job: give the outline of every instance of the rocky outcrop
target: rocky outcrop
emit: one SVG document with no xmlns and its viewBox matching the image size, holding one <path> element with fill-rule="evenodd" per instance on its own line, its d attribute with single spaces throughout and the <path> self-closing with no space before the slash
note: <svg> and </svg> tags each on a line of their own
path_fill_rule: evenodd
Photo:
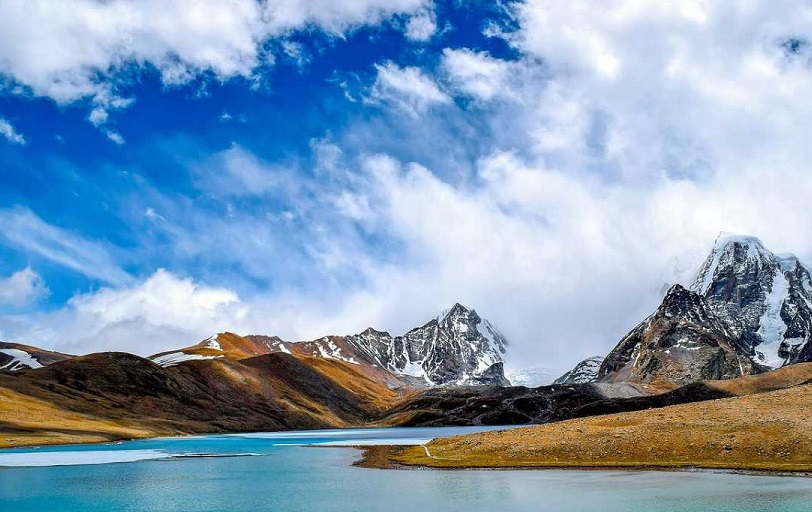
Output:
<svg viewBox="0 0 812 512">
<path fill-rule="evenodd" d="M 598 377 L 600 381 L 667 382 L 678 384 L 707 379 L 725 379 L 764 371 L 812 359 L 812 281 L 809 270 L 794 255 L 776 255 L 767 250 L 759 240 L 753 237 L 723 234 L 719 236 L 688 290 L 679 285 L 671 287 L 657 311 L 627 334 L 609 355 L 601 366 Z"/>
<path fill-rule="evenodd" d="M 692 285 L 691 289 L 702 296 L 707 302 L 709 309 L 726 325 L 737 344 L 759 365 L 775 368 L 796 362 L 808 361 L 812 354 L 812 348 L 807 348 L 812 337 L 812 282 L 809 269 L 792 254 L 777 255 L 767 250 L 758 238 L 732 235 L 720 235 Z"/>
<path fill-rule="evenodd" d="M 554 384 L 578 384 L 591 383 L 597 380 L 599 370 L 604 360 L 603 356 L 592 356 L 578 363 L 575 367 L 559 377 L 555 379 Z"/>
<path fill-rule="evenodd" d="M 667 293 L 657 311 L 629 332 L 607 356 L 598 371 L 598 382 L 613 382 L 670 383 L 681 385 L 700 380 L 728 379 L 759 372 L 760 368 L 744 353 L 727 326 L 711 310 L 703 297 L 679 285 L 674 285 Z"/>
<path fill-rule="evenodd" d="M 510 385 L 504 375 L 502 356 L 506 350 L 508 342 L 497 329 L 471 309 L 457 304 L 423 326 L 411 330 L 402 336 L 392 337 L 389 333 L 368 329 L 360 334 L 346 337 L 347 342 L 353 345 L 364 355 L 382 367 L 396 373 L 409 375 L 421 379 L 429 385 Z"/>
</svg>

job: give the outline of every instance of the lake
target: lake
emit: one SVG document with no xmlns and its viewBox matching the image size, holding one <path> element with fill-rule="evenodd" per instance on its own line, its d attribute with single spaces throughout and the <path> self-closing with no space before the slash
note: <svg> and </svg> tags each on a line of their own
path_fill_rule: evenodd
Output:
<svg viewBox="0 0 812 512">
<path fill-rule="evenodd" d="M 812 502 L 812 478 L 759 476 L 704 472 L 524 470 L 493 471 L 379 470 L 351 467 L 360 452 L 351 448 L 313 448 L 302 445 L 379 444 L 420 444 L 431 438 L 480 431 L 485 429 L 447 427 L 337 430 L 204 436 L 143 440 L 114 444 L 69 446 L 0 450 L 0 511 L 94 512 L 99 511 L 415 511 L 591 511 L 690 511 L 694 512 L 731 511 L 808 511 Z"/>
</svg>

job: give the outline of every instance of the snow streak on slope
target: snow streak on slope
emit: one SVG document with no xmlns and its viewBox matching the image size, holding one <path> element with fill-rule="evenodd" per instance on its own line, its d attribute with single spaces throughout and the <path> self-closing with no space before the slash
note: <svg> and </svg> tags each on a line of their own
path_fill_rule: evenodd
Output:
<svg viewBox="0 0 812 512">
<path fill-rule="evenodd" d="M 0 370 L 8 370 L 13 371 L 28 368 L 40 368 L 44 366 L 30 354 L 22 350 L 14 349 L 0 349 L 0 353 L 12 357 L 11 361 L 0 367 Z"/>
<path fill-rule="evenodd" d="M 174 352 L 153 357 L 152 361 L 163 367 L 173 366 L 185 361 L 214 359 L 224 357 L 221 355 L 213 355 L 191 354 L 183 352 Z"/>
</svg>

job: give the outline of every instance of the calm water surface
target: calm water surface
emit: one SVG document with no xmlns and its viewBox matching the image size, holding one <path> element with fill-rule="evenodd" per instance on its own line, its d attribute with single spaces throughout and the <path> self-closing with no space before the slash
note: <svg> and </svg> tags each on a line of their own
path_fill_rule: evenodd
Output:
<svg viewBox="0 0 812 512">
<path fill-rule="evenodd" d="M 0 450 L 0 505 L 0 511 L 94 512 L 99 511 L 402 511 L 593 511 L 607 512 L 686 511 L 812 511 L 812 478 L 753 476 L 713 473 L 601 471 L 494 471 L 372 470 L 351 467 L 359 452 L 350 448 L 309 448 L 303 444 L 406 442 L 420 443 L 433 437 L 470 432 L 467 428 L 434 428 L 430 429 L 374 429 L 210 436 L 136 441 L 111 445 L 67 446 L 32 449 Z"/>
</svg>

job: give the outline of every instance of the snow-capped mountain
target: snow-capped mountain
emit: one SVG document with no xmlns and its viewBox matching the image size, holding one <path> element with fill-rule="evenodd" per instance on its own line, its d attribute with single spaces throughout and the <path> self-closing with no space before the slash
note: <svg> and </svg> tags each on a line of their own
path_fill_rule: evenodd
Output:
<svg viewBox="0 0 812 512">
<path fill-rule="evenodd" d="M 389 333 L 368 329 L 357 335 L 346 336 L 345 340 L 378 365 L 390 371 L 423 379 L 428 385 L 441 385 L 445 384 L 466 385 L 489 384 L 510 385 L 504 376 L 502 355 L 506 352 L 508 342 L 490 322 L 479 317 L 475 310 L 456 304 L 451 308 L 421 327 L 411 330 L 402 336 L 392 337 Z"/>
<path fill-rule="evenodd" d="M 648 382 L 660 380 L 681 383 L 704 379 L 724 379 L 768 370 L 796 362 L 812 360 L 812 282 L 808 268 L 792 255 L 775 255 L 764 247 L 761 241 L 755 237 L 721 234 L 693 280 L 689 290 L 679 285 L 672 286 L 657 311 L 627 334 L 607 357 L 600 369 L 598 378 L 605 381 L 634 380 Z"/>
<path fill-rule="evenodd" d="M 441 385 L 511 385 L 504 375 L 502 356 L 505 352 L 508 342 L 491 323 L 480 317 L 475 310 L 457 304 L 431 321 L 400 336 L 393 336 L 388 333 L 369 328 L 359 334 L 342 336 L 327 336 L 311 341 L 288 342 L 274 336 L 251 335 L 242 337 L 231 333 L 221 333 L 207 339 L 192 347 L 154 355 L 150 359 L 163 366 L 172 366 L 186 361 L 218 358 L 229 354 L 239 357 L 248 357 L 275 352 L 332 359 L 359 366 L 364 373 L 393 387 L 408 385 L 426 386 Z"/>
<path fill-rule="evenodd" d="M 711 310 L 727 325 L 736 341 L 760 364 L 773 369 L 794 362 L 811 360 L 812 353 L 805 350 L 812 333 L 812 281 L 809 270 L 793 255 L 776 255 L 767 250 L 757 238 L 724 234 L 718 238 L 711 253 L 704 263 L 691 288 L 705 298 Z"/>
<path fill-rule="evenodd" d="M 682 385 L 696 380 L 727 379 L 753 373 L 757 370 L 747 354 L 743 354 L 737 347 L 726 325 L 711 311 L 703 297 L 677 284 L 670 289 L 656 311 L 627 334 L 607 356 L 598 373 L 598 381 L 618 382 L 622 381 L 643 382 L 669 382 Z"/>
<path fill-rule="evenodd" d="M 603 356 L 592 356 L 580 362 L 570 370 L 556 379 L 553 384 L 579 384 L 595 382 L 597 379 L 599 370 L 604 360 Z"/>
</svg>

